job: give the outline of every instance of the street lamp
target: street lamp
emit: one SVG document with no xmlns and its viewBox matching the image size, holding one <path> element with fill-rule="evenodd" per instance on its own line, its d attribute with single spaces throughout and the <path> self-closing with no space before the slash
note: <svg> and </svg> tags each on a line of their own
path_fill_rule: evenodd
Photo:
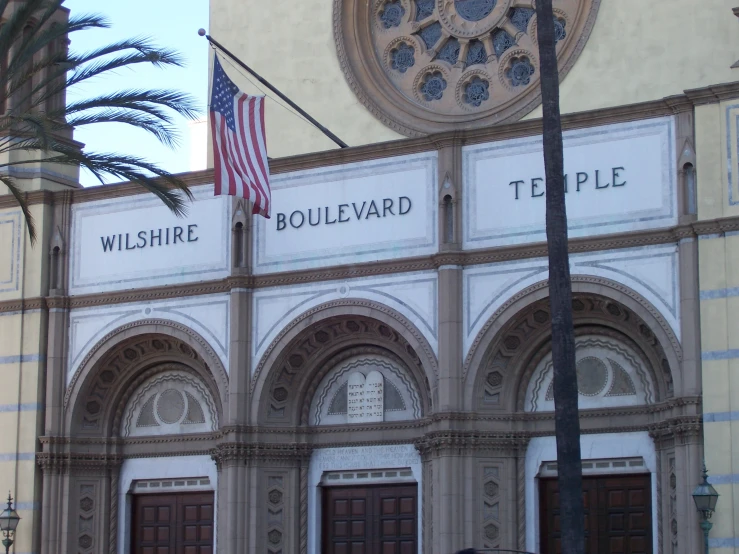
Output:
<svg viewBox="0 0 739 554">
<path fill-rule="evenodd" d="M 8 554 L 10 547 L 13 543 L 13 538 L 20 519 L 20 517 L 12 506 L 12 497 L 9 492 L 8 500 L 6 509 L 0 514 L 0 529 L 4 536 L 2 543 L 6 550 L 6 554 Z"/>
<path fill-rule="evenodd" d="M 702 475 L 703 479 L 702 483 L 695 488 L 692 494 L 697 509 L 701 515 L 702 520 L 700 524 L 704 537 L 704 541 L 705 553 L 708 554 L 709 550 L 708 536 L 713 524 L 709 521 L 714 511 L 719 495 L 715 489 L 708 483 L 707 478 L 708 476 L 704 460 Z"/>
</svg>

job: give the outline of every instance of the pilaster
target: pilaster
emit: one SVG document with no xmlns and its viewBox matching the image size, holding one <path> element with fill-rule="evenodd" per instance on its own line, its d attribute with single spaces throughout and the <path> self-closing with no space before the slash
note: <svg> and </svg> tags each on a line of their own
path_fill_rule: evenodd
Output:
<svg viewBox="0 0 739 554">
<path fill-rule="evenodd" d="M 67 192 L 57 194 L 53 212 L 52 237 L 49 252 L 49 290 L 46 302 L 49 311 L 47 345 L 46 384 L 46 400 L 45 427 L 39 435 L 56 436 L 63 434 L 64 413 L 63 408 L 63 398 L 66 385 L 66 365 L 69 321 L 68 290 L 69 245 L 71 222 L 71 206 L 72 194 Z"/>
<path fill-rule="evenodd" d="M 254 219 L 247 216 L 247 207 L 244 200 L 238 200 L 234 205 L 232 224 L 232 266 L 230 282 L 230 324 L 229 389 L 228 404 L 224 409 L 224 420 L 220 425 L 247 425 L 250 402 L 249 396 L 251 371 L 251 326 L 252 292 L 250 286 L 251 264 L 251 228 Z"/>
<path fill-rule="evenodd" d="M 679 239 L 679 266 L 681 343 L 682 349 L 681 380 L 683 390 L 675 391 L 675 395 L 686 396 L 697 396 L 702 394 L 701 342 L 699 264 L 698 242 L 697 237 L 687 237 Z"/>
<path fill-rule="evenodd" d="M 454 140 L 447 144 L 440 144 L 438 152 L 439 160 L 439 196 L 440 200 L 439 219 L 440 253 L 438 260 L 438 310 L 439 324 L 438 351 L 439 373 L 437 413 L 462 410 L 462 365 L 463 359 L 462 334 L 463 270 L 457 259 L 461 253 L 462 165 L 461 142 Z"/>
<path fill-rule="evenodd" d="M 658 526 L 653 531 L 659 539 L 659 554 L 676 554 L 686 552 L 697 553 L 702 552 L 702 535 L 699 525 L 699 517 L 694 505 L 691 495 L 693 489 L 700 481 L 703 451 L 701 421 L 699 417 L 684 417 L 674 419 L 658 426 L 650 432 L 656 447 L 658 464 L 657 485 L 657 494 L 658 504 L 652 507 L 657 512 Z"/>
</svg>

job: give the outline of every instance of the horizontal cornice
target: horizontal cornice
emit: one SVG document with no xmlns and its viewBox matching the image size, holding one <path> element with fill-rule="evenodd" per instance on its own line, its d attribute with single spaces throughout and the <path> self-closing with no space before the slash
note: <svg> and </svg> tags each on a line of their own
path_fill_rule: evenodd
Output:
<svg viewBox="0 0 739 554">
<path fill-rule="evenodd" d="M 739 95 L 739 82 L 722 83 L 705 87 L 694 89 L 684 91 L 684 95 L 690 104 L 694 106 L 716 103 L 727 100 L 736 99 Z"/>
<path fill-rule="evenodd" d="M 483 450 L 492 448 L 514 450 L 525 446 L 531 438 L 554 435 L 554 413 L 500 413 L 492 418 L 488 413 L 436 413 L 421 420 L 390 423 L 362 424 L 347 426 L 308 427 L 226 426 L 216 432 L 199 435 L 144 437 L 134 439 L 63 437 L 40 437 L 43 450 L 37 456 L 40 465 L 84 466 L 109 463 L 118 464 L 124 458 L 202 454 L 210 454 L 219 462 L 230 460 L 256 460 L 307 459 L 315 448 L 327 448 L 397 444 L 414 444 L 420 452 L 452 448 Z M 682 435 L 699 435 L 702 428 L 699 397 L 686 397 L 669 400 L 653 405 L 591 410 L 581 410 L 580 415 L 581 433 L 596 434 L 647 431 L 657 440 Z"/>
<path fill-rule="evenodd" d="M 38 190 L 24 193 L 25 199 L 28 205 L 36 205 L 40 204 L 49 205 L 54 205 L 55 193 L 48 190 Z M 18 208 L 18 205 L 14 197 L 8 194 L 9 195 L 0 195 L 0 210 L 7 209 Z"/>
<path fill-rule="evenodd" d="M 309 270 L 259 275 L 233 275 L 225 279 L 187 284 L 155 287 L 73 296 L 53 296 L 42 298 L 38 297 L 4 301 L 0 302 L 0 313 L 25 311 L 37 309 L 69 309 L 225 293 L 235 289 L 255 289 L 294 285 L 432 270 L 451 265 L 464 267 L 511 261 L 547 257 L 547 243 L 541 242 L 525 245 L 518 245 L 468 251 L 449 251 L 421 257 L 338 266 Z M 739 230 L 739 216 L 685 224 L 666 229 L 607 235 L 569 240 L 570 253 L 583 253 L 677 243 L 681 240 Z"/>
<path fill-rule="evenodd" d="M 421 138 L 405 139 L 279 158 L 270 160 L 270 172 L 275 175 L 295 171 L 418 153 L 456 146 L 506 140 L 542 134 L 542 120 L 538 118 L 472 130 L 460 130 L 430 135 Z M 562 128 L 568 130 L 674 115 L 692 110 L 695 106 L 739 97 L 739 81 L 689 90 L 684 93 L 653 101 L 566 114 L 562 116 Z M 104 200 L 146 193 L 140 186 L 129 182 L 73 190 L 73 202 L 78 203 Z M 188 185 L 194 187 L 213 183 L 213 169 L 177 175 Z M 51 202 L 36 192 L 28 193 L 29 204 Z M 13 197 L 3 196 L 0 200 L 0 209 L 15 206 Z"/>
</svg>

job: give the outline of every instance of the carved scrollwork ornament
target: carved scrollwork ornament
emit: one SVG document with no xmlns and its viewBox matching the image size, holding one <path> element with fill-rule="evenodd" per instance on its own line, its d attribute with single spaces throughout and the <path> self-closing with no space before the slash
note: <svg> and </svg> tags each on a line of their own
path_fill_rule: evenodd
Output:
<svg viewBox="0 0 739 554">
<path fill-rule="evenodd" d="M 476 128 L 520 119 L 540 104 L 538 51 L 534 0 L 334 0 L 334 33 L 341 68 L 350 86 L 361 102 L 386 125 L 407 136 L 418 136 L 460 128 Z M 601 0 L 554 0 L 554 20 L 561 79 L 571 69 L 585 45 L 595 22 Z M 494 80 L 469 79 L 470 70 L 502 77 Z M 511 50 L 518 52 L 515 57 L 508 55 Z M 453 94 L 463 88 L 463 94 Z"/>
</svg>

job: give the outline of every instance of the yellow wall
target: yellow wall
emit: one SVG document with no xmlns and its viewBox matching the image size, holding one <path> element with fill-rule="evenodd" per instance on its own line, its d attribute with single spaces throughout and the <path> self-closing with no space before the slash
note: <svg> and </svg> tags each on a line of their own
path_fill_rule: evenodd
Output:
<svg viewBox="0 0 739 554">
<path fill-rule="evenodd" d="M 739 507 L 734 506 L 739 499 L 739 398 L 739 233 L 728 232 L 702 236 L 699 245 L 699 268 L 701 299 L 701 325 L 705 458 L 716 489 L 721 495 L 714 519 L 715 526 L 711 533 L 712 552 L 734 552 L 739 530 Z M 739 113 L 739 100 L 698 107 L 696 111 L 696 139 L 699 219 L 711 219 L 739 215 L 739 185 L 734 181 L 739 175 L 739 160 L 732 152 L 737 152 L 737 125 L 735 120 Z"/>
<path fill-rule="evenodd" d="M 39 547 L 33 541 L 35 528 L 40 511 L 40 496 L 36 478 L 39 472 L 35 462 L 37 438 L 41 430 L 44 396 L 42 371 L 45 364 L 46 339 L 45 334 L 47 316 L 43 310 L 34 309 L 26 312 L 16 311 L 0 313 L 0 372 L 4 381 L 0 390 L 0 434 L 2 441 L 0 448 L 0 500 L 5 499 L 10 490 L 18 504 L 21 522 L 18 528 L 15 547 L 17 552 L 32 552 Z M 32 247 L 29 241 L 25 225 L 18 209 L 0 210 L 0 301 L 4 301 L 45 296 L 43 276 L 48 257 L 48 242 L 41 239 Z M 40 237 L 44 237 L 49 208 L 41 205 L 33 205 L 32 210 Z"/>
<path fill-rule="evenodd" d="M 603 0 L 594 30 L 580 58 L 562 85 L 562 108 L 565 113 L 641 102 L 681 93 L 686 89 L 739 80 L 739 70 L 729 68 L 739 57 L 739 20 L 731 14 L 737 0 L 677 0 L 648 2 L 644 0 Z M 211 0 L 210 34 L 280 89 L 351 146 L 400 138 L 397 134 L 375 119 L 358 101 L 346 83 L 337 59 L 333 33 L 333 0 L 271 0 L 268 4 L 255 0 Z M 272 157 L 330 149 L 334 144 L 309 125 L 270 100 L 267 105 L 268 149 Z M 246 92 L 260 93 L 246 81 L 235 67 L 226 63 L 223 67 Z M 528 117 L 540 117 L 537 110 Z"/>
</svg>

